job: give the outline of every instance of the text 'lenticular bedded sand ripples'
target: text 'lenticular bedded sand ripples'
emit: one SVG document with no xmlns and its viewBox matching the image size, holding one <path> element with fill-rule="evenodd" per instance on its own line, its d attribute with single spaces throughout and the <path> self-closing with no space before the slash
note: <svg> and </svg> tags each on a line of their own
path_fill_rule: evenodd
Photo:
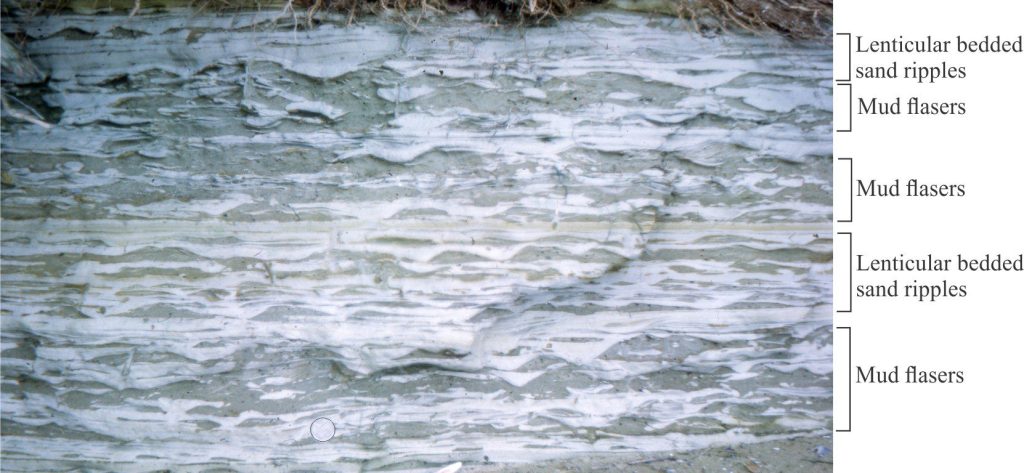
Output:
<svg viewBox="0 0 1024 473">
<path fill-rule="evenodd" d="M 345 471 L 432 468 L 453 462 L 521 462 L 588 454 L 660 452 L 828 434 L 832 417 L 831 45 L 733 33 L 706 38 L 673 18 L 597 11 L 541 28 L 501 28 L 463 16 L 426 20 L 416 27 L 372 17 L 346 27 L 346 16 L 330 17 L 312 30 L 297 28 L 274 12 L 237 14 L 63 15 L 4 20 L 3 31 L 28 35 L 27 52 L 51 77 L 48 84 L 20 92 L 47 111 L 52 128 L 5 119 L 3 128 L 2 273 L 3 470 L 69 469 L 82 464 L 127 471 L 224 464 L 240 469 L 315 464 Z"/>
</svg>

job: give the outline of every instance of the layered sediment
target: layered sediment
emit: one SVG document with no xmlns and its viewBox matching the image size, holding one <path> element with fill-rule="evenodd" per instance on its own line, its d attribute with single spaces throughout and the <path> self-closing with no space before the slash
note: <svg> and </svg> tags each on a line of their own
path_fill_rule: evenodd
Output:
<svg viewBox="0 0 1024 473">
<path fill-rule="evenodd" d="M 527 461 L 589 453 L 656 452 L 824 434 L 831 420 L 831 50 L 827 46 L 752 35 L 705 36 L 680 29 L 679 19 L 597 11 L 544 29 L 495 29 L 469 15 L 430 20 L 415 29 L 379 18 L 347 27 L 346 15 L 324 15 L 322 25 L 306 31 L 274 12 L 213 15 L 174 11 L 138 17 L 71 15 L 3 20 L 4 33 L 29 36 L 25 51 L 50 78 L 47 83 L 12 90 L 53 128 L 5 118 L 3 125 L 2 273 L 3 469 L 8 471 L 93 466 L 128 471 L 187 465 L 329 464 L 340 470 L 415 468 L 454 461 Z M 338 434 L 323 444 L 310 437 L 310 423 L 320 416 L 333 420 Z"/>
</svg>

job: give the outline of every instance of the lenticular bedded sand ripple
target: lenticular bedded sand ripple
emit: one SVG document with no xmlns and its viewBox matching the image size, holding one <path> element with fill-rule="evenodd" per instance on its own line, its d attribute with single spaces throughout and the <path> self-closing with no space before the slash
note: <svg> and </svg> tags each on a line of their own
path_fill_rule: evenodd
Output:
<svg viewBox="0 0 1024 473">
<path fill-rule="evenodd" d="M 670 18 L 596 11 L 546 28 L 498 28 L 460 16 L 424 21 L 416 30 L 387 19 L 366 19 L 348 28 L 342 15 L 308 31 L 270 13 L 219 15 L 176 12 L 148 16 L 39 16 L 28 20 L 4 19 L 3 30 L 30 35 L 27 51 L 52 78 L 36 95 L 55 127 L 3 121 L 2 278 L 3 470 L 67 469 L 82 464 L 135 472 L 167 466 L 228 464 L 239 469 L 317 462 L 341 470 L 414 469 L 455 461 L 528 461 L 592 453 L 673 451 L 827 433 L 832 417 L 831 254 L 831 46 L 736 34 L 705 38 Z M 323 444 L 310 436 L 310 424 L 321 416 L 336 424 L 335 436 Z"/>
</svg>

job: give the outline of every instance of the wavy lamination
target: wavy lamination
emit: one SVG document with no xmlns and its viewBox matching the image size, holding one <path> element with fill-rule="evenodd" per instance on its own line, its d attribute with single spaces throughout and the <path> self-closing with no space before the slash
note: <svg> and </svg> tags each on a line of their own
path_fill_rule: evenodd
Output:
<svg viewBox="0 0 1024 473">
<path fill-rule="evenodd" d="M 345 28 L 338 16 L 310 32 L 272 24 L 275 14 L 199 15 L 174 12 L 143 17 L 69 15 L 4 23 L 4 31 L 29 34 L 28 52 L 52 77 L 45 89 L 20 92 L 44 102 L 53 130 L 5 120 L 2 268 L 4 470 L 65 468 L 83 462 L 128 471 L 187 464 L 329 463 L 334 468 L 413 468 L 426 462 L 527 460 L 590 452 L 663 451 L 822 433 L 831 419 L 831 50 L 748 35 L 707 38 L 681 31 L 674 21 L 620 13 L 594 13 L 547 29 L 493 29 L 462 16 L 432 21 L 414 31 L 379 20 Z M 338 424 L 337 436 L 325 444 L 311 439 L 308 425 L 322 415 Z"/>
</svg>

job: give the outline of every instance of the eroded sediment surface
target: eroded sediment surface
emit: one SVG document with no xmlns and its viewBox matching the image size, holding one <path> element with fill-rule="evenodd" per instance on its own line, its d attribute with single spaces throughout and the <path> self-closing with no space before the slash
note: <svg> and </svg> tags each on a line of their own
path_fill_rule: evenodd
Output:
<svg viewBox="0 0 1024 473">
<path fill-rule="evenodd" d="M 831 416 L 831 51 L 829 46 L 734 34 L 705 39 L 669 18 L 598 11 L 544 28 L 497 28 L 463 17 L 429 20 L 414 28 L 382 18 L 347 27 L 339 16 L 307 31 L 274 13 L 217 15 L 179 12 L 138 16 L 55 16 L 4 20 L 4 31 L 30 35 L 27 51 L 52 78 L 45 87 L 18 89 L 19 98 L 44 110 L 52 129 L 5 119 L 3 128 L 2 275 L 3 468 L 13 470 L 112 461 L 106 468 L 148 470 L 161 465 L 228 463 L 234 465 L 316 463 L 343 469 L 417 468 L 450 461 L 527 461 L 575 454 L 666 451 L 828 432 Z M 322 444 L 310 437 L 310 423 L 323 416 L 337 424 L 336 437 Z"/>
</svg>

